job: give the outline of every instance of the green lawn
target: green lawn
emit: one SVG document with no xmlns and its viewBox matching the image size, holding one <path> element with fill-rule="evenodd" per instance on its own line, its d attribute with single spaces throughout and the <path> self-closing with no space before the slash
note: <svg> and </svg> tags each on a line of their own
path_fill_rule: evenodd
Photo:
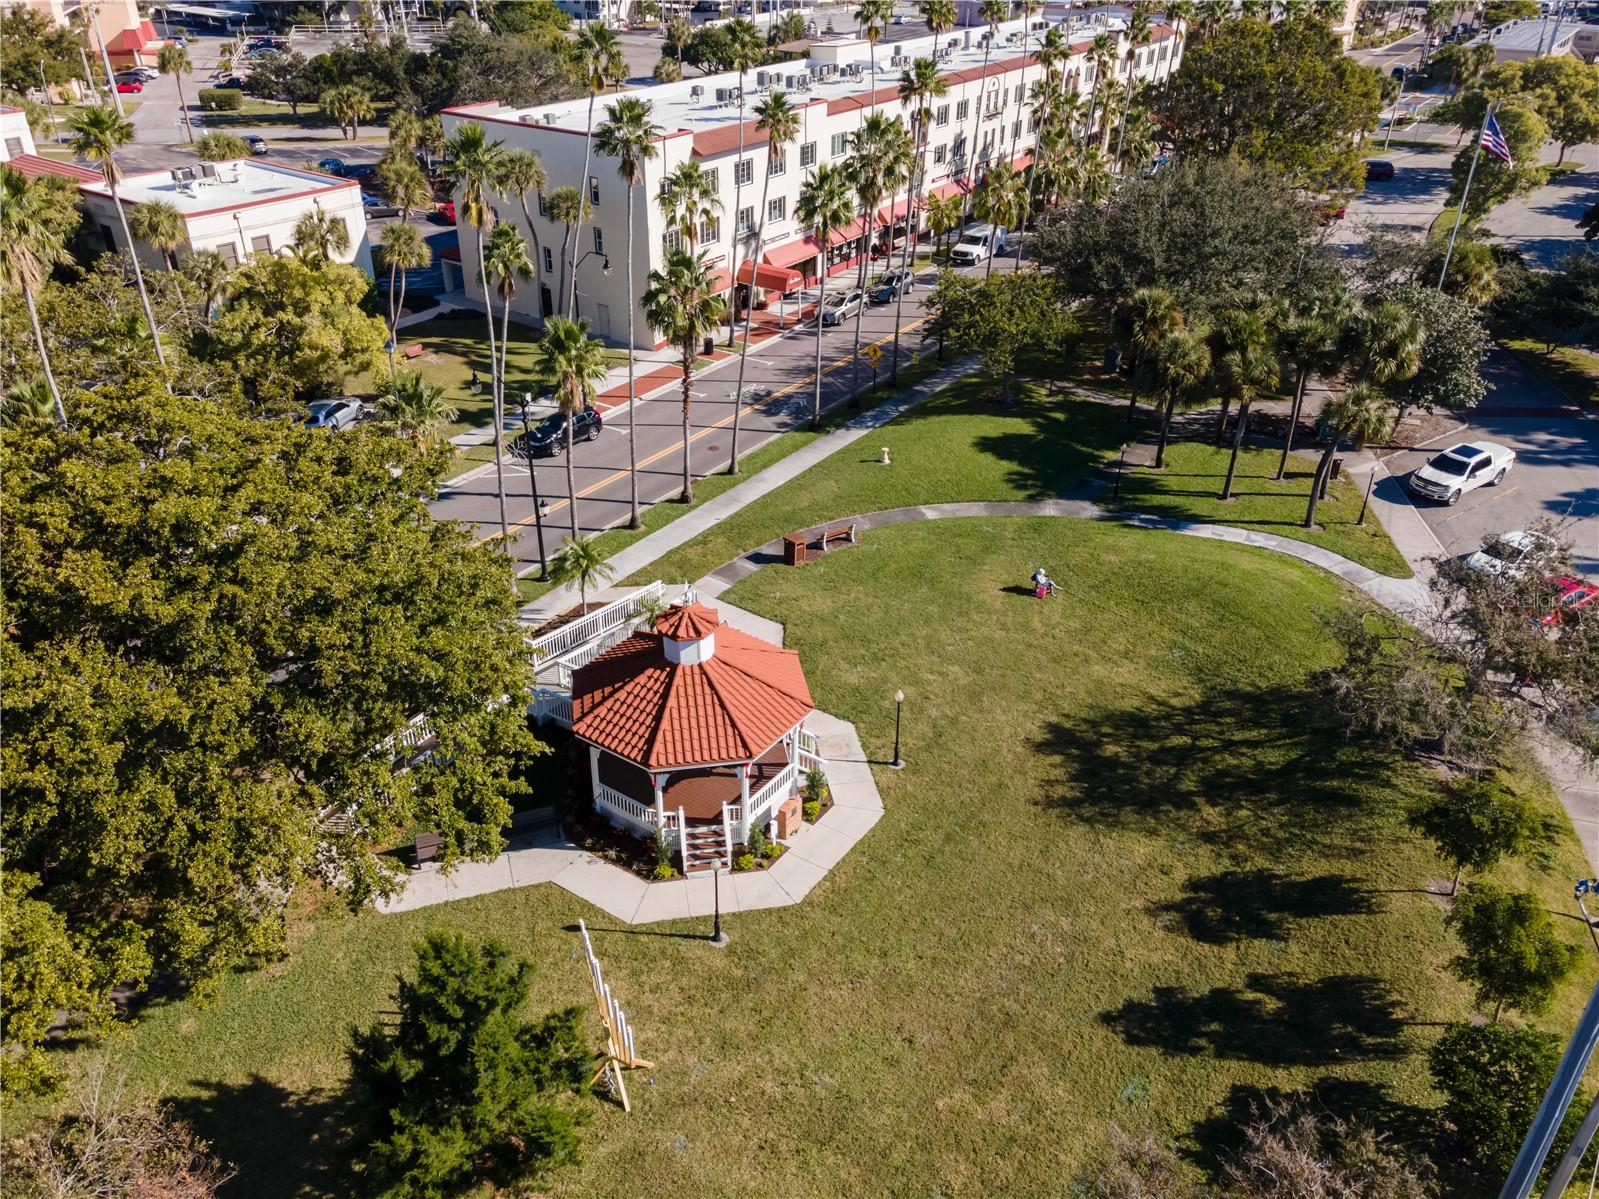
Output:
<svg viewBox="0 0 1599 1199">
<path fill-rule="evenodd" d="M 1363 489 L 1345 480 L 1332 483 L 1329 499 L 1317 507 L 1318 530 L 1305 530 L 1302 525 L 1315 464 L 1309 459 L 1290 455 L 1288 477 L 1282 484 L 1274 481 L 1280 449 L 1244 449 L 1240 453 L 1232 501 L 1220 501 L 1230 450 L 1202 443 L 1184 442 L 1168 446 L 1164 471 L 1138 470 L 1130 474 L 1121 488 L 1120 508 L 1186 520 L 1241 526 L 1316 544 L 1387 575 L 1407 578 L 1413 573 L 1372 512 L 1367 512 L 1365 526 L 1357 525 Z"/>
<path fill-rule="evenodd" d="M 331 117 L 324 116 L 316 102 L 302 102 L 296 115 L 287 104 L 244 96 L 242 108 L 230 111 L 206 111 L 199 113 L 206 128 L 225 130 L 232 127 L 280 129 L 285 132 L 292 130 L 314 130 L 336 138 L 340 136 L 337 125 Z M 363 128 L 380 130 L 386 125 L 391 106 L 381 105 L 374 119 L 362 123 Z M 184 90 L 191 102 L 197 104 L 197 89 L 187 83 Z"/>
<path fill-rule="evenodd" d="M 1534 337 L 1503 339 L 1503 344 L 1574 403 L 1589 406 L 1599 405 L 1599 355 L 1574 346 L 1556 346 L 1552 352 L 1546 351 L 1546 344 Z"/>
<path fill-rule="evenodd" d="M 695 579 L 736 556 L 783 534 L 845 516 L 915 504 L 987 500 L 1032 500 L 1052 497 L 1081 483 L 1099 463 L 1118 449 L 1127 428 L 1117 408 L 1062 394 L 1049 396 L 1037 385 L 1028 386 L 1018 407 L 1005 410 L 990 401 L 995 386 L 986 377 L 973 376 L 954 384 L 868 436 L 819 463 L 786 486 L 744 508 L 698 538 L 643 569 L 632 581 Z M 892 467 L 879 464 L 880 447 L 890 446 Z"/>
<path fill-rule="evenodd" d="M 509 891 L 393 917 L 316 912 L 298 918 L 286 961 L 225 979 L 211 1000 L 153 1006 L 128 1037 L 125 1053 L 137 1083 L 161 1087 L 240 1173 L 231 1195 L 345 1194 L 342 1088 L 347 1029 L 382 1013 L 414 939 L 438 927 L 496 936 L 536 962 L 536 1008 L 590 1002 L 572 923 L 583 916 L 654 1071 L 630 1079 L 634 1113 L 599 1107 L 580 1163 L 550 1180 L 552 1196 L 1059 1196 L 1105 1141 L 1107 1121 L 1172 1137 L 1201 1158 L 1217 1146 L 1217 1112 L 1235 1112 L 1264 1086 L 1318 1086 L 1325 1102 L 1411 1121 L 1433 1106 L 1422 1055 L 1444 1022 L 1467 1014 L 1465 991 L 1444 970 L 1453 948 L 1438 904 L 1417 890 L 1446 869 L 1403 825 L 1400 806 L 1433 785 L 1427 771 L 1315 729 L 1304 687 L 1332 653 L 1320 620 L 1342 600 L 1337 581 L 1279 555 L 1092 522 L 1013 518 L 888 527 L 804 570 L 766 569 L 730 592 L 731 601 L 785 621 L 820 707 L 856 722 L 870 758 L 889 756 L 896 687 L 905 689 L 904 771 L 877 770 L 887 815 L 800 906 L 729 918 L 730 948 L 704 946 L 708 919 L 629 930 L 551 886 Z M 1538 785 L 1554 837 L 1543 865 L 1502 867 L 1503 880 L 1536 888 L 1559 914 L 1570 910 L 1569 879 L 1586 872 L 1564 816 Z M 1044 561 L 1067 583 L 1063 598 L 1039 602 L 1016 588 L 1025 565 Z M 1592 975 L 1567 987 L 1543 1027 L 1569 1030 Z M 1577 921 L 1558 919 L 1561 935 L 1582 944 Z"/>
</svg>

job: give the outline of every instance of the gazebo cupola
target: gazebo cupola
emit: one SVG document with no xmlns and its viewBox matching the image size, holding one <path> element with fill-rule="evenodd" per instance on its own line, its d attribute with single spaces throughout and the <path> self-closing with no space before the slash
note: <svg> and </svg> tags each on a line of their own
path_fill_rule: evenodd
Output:
<svg viewBox="0 0 1599 1199">
<path fill-rule="evenodd" d="M 713 612 L 701 605 L 694 604 L 671 608 L 656 620 L 656 630 L 662 637 L 662 647 L 667 661 L 672 664 L 689 666 L 702 665 L 715 656 L 716 627 L 721 623 Z"/>
</svg>

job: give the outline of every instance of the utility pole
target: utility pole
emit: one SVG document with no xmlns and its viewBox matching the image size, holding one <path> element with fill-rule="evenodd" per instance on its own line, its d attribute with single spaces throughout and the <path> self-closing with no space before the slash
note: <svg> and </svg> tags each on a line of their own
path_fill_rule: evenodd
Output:
<svg viewBox="0 0 1599 1199">
<path fill-rule="evenodd" d="M 1437 289 L 1442 291 L 1460 226 L 1468 203 L 1470 190 L 1476 168 L 1481 158 L 1483 137 L 1488 122 L 1492 117 L 1498 105 L 1494 103 L 1489 106 L 1480 129 L 1461 200 L 1451 232 L 1439 278 Z"/>
<path fill-rule="evenodd" d="M 100 51 L 102 62 L 106 75 L 107 87 L 119 116 L 126 116 L 117 90 L 109 54 L 98 24 L 97 9 L 96 5 L 92 0 L 87 6 L 92 30 Z"/>
<path fill-rule="evenodd" d="M 85 48 L 80 44 L 80 60 L 83 66 L 84 78 L 88 88 L 89 96 L 95 103 L 99 103 L 99 91 L 95 84 L 86 54 Z"/>
<path fill-rule="evenodd" d="M 41 82 L 41 88 L 50 116 L 51 139 L 53 143 L 58 138 L 58 131 L 53 100 L 50 93 L 50 88 L 45 71 L 45 59 L 41 56 L 39 63 L 39 67 Z"/>
</svg>

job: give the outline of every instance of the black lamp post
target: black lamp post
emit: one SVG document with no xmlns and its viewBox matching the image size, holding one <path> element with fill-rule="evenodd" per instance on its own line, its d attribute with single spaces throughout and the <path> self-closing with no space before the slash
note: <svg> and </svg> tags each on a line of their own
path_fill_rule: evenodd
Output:
<svg viewBox="0 0 1599 1199">
<path fill-rule="evenodd" d="M 896 712 L 894 749 L 893 761 L 889 764 L 895 769 L 902 769 L 905 764 L 901 756 L 901 726 L 902 708 L 905 696 L 902 690 L 897 690 L 895 694 Z"/>
<path fill-rule="evenodd" d="M 538 581 L 546 581 L 548 577 L 545 543 L 542 525 L 543 505 L 538 493 L 530 426 L 530 411 L 533 393 L 523 392 L 519 406 L 524 435 L 523 439 L 530 482 L 531 497 L 533 501 L 540 570 Z"/>
<path fill-rule="evenodd" d="M 719 948 L 724 947 L 730 943 L 730 938 L 723 932 L 721 923 L 719 897 L 719 882 L 721 866 L 719 864 L 713 868 L 714 915 L 713 932 L 709 940 L 710 944 Z"/>
<path fill-rule="evenodd" d="M 573 297 L 582 294 L 576 290 L 577 270 L 588 258 L 598 256 L 602 258 L 602 275 L 610 276 L 612 268 L 611 262 L 607 254 L 597 250 L 590 250 L 578 258 L 573 268 Z M 573 316 L 576 320 L 578 315 L 574 298 L 574 307 Z"/>
<path fill-rule="evenodd" d="M 1122 477 L 1125 471 L 1125 463 L 1126 443 L 1124 442 L 1120 451 L 1118 468 L 1113 481 L 1113 498 L 1119 499 L 1120 489 Z"/>
</svg>

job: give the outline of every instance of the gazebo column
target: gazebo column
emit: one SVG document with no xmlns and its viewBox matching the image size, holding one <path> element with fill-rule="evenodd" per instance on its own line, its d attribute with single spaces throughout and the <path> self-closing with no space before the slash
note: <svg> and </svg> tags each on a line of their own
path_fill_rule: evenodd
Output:
<svg viewBox="0 0 1599 1199">
<path fill-rule="evenodd" d="M 747 841 L 748 831 L 751 825 L 749 778 L 755 762 L 751 761 L 743 764 L 740 771 L 741 812 L 740 839 Z"/>
<path fill-rule="evenodd" d="M 665 773 L 650 772 L 650 776 L 653 793 L 653 802 L 657 818 L 656 825 L 657 829 L 665 827 L 665 817 L 663 784 L 666 777 Z"/>
<path fill-rule="evenodd" d="M 591 803 L 597 807 L 600 792 L 599 763 L 601 751 L 598 746 L 590 744 L 588 748 L 591 782 Z"/>
</svg>

